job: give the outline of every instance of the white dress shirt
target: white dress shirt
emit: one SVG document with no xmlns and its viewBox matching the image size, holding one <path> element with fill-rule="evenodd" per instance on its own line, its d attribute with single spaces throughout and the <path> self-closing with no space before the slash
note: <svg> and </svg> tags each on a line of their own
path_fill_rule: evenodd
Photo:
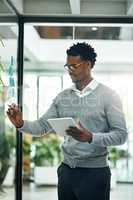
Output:
<svg viewBox="0 0 133 200">
<path fill-rule="evenodd" d="M 77 89 L 75 85 L 74 84 L 71 88 L 74 92 L 75 90 L 75 92 L 79 97 L 83 97 L 90 94 L 92 91 L 96 89 L 99 84 L 94 78 L 87 86 L 86 84 L 86 87 L 81 91 Z"/>
</svg>

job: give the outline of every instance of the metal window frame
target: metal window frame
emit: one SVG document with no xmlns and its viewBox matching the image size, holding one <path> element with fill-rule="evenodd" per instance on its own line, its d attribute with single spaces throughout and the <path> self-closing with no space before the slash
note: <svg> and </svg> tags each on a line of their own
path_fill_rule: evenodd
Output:
<svg viewBox="0 0 133 200">
<path fill-rule="evenodd" d="M 67 16 L 62 15 L 58 16 L 54 15 L 50 16 L 51 15 L 41 15 L 43 16 L 37 15 L 23 15 L 23 19 L 24 23 L 78 23 L 82 24 L 87 23 L 94 24 L 92 23 L 97 23 L 101 24 L 102 23 L 119 24 L 133 24 L 133 16 L 84 16 L 77 16 L 65 15 Z"/>
<path fill-rule="evenodd" d="M 22 17 L 15 7 L 12 3 L 12 2 L 7 0 L 7 2 L 6 2 L 9 8 L 14 12 L 13 15 L 0 15 L 0 24 L 2 23 L 11 25 L 10 24 L 14 23 L 18 24 L 18 32 L 17 57 L 17 101 L 22 111 L 22 100 L 23 92 L 22 88 L 23 84 L 23 53 L 24 35 L 24 24 L 22 18 Z M 23 140 L 22 135 L 23 134 L 16 130 L 16 154 L 15 173 L 15 178 L 14 182 L 15 186 L 15 200 L 22 200 L 22 159 L 23 161 L 22 154 L 23 154 L 22 147 Z M 15 12 L 15 16 L 14 14 Z"/>
<path fill-rule="evenodd" d="M 65 15 L 67 16 L 61 15 L 59 16 L 55 15 L 49 16 L 51 15 L 21 15 L 17 8 L 14 5 L 11 0 L 6 0 L 6 1 L 8 5 L 15 14 L 15 16 L 11 15 L 6 16 L 1 14 L 0 19 L 0 23 L 14 23 L 14 22 L 18 24 L 18 38 L 17 59 L 17 74 L 18 86 L 17 84 L 18 91 L 17 95 L 18 95 L 17 99 L 18 103 L 22 111 L 23 101 L 23 65 L 24 45 L 24 27 L 25 23 L 60 23 L 65 24 L 63 23 L 68 23 L 73 24 L 71 23 L 86 24 L 86 23 L 91 24 L 95 23 L 98 24 L 107 24 L 105 23 L 112 24 L 133 24 L 133 16 L 84 16 L 79 16 Z M 22 200 L 22 153 L 23 153 L 22 149 L 22 145 L 23 139 L 22 135 L 23 134 L 18 131 L 16 131 L 16 141 L 17 139 L 16 148 L 16 158 L 15 179 L 15 200 Z"/>
<path fill-rule="evenodd" d="M 6 16 L 4 15 L 0 15 L 0 23 L 18 23 L 18 18 L 15 16 L 10 15 Z"/>
</svg>

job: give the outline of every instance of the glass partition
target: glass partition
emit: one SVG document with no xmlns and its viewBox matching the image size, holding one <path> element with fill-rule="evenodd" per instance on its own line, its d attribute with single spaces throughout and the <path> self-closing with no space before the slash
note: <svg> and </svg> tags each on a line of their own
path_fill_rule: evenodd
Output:
<svg viewBox="0 0 133 200">
<path fill-rule="evenodd" d="M 55 77 L 57 76 L 42 76 L 40 77 L 39 78 L 39 89 L 38 87 L 39 95 L 39 103 L 38 101 L 39 107 L 38 105 L 39 112 L 38 110 L 39 114 L 38 116 L 42 116 L 48 109 L 52 103 L 53 100 L 60 91 L 61 93 L 62 88 L 60 87 L 62 87 L 61 82 L 61 77 L 59 76 Z"/>
<path fill-rule="evenodd" d="M 98 24 L 91 25 L 89 24 L 81 25 L 74 24 L 76 25 L 60 24 L 55 26 L 52 24 L 42 24 L 25 24 L 24 59 L 24 118 L 28 120 L 35 120 L 44 114 L 52 102 L 53 98 L 61 91 L 71 86 L 72 84 L 70 77 L 65 71 L 63 66 L 66 62 L 66 49 L 70 47 L 73 43 L 82 42 L 90 43 L 95 49 L 98 55 L 96 65 L 92 71 L 93 77 L 100 82 L 115 90 L 119 95 L 122 101 L 124 111 L 126 118 L 129 135 L 128 134 L 128 139 L 124 145 L 112 147 L 109 148 L 109 163 L 113 172 L 114 167 L 117 171 L 117 175 L 116 178 L 117 182 L 133 182 L 133 156 L 132 158 L 133 151 L 132 146 L 133 140 L 132 136 L 133 128 L 132 123 L 133 119 L 132 98 L 133 71 L 132 67 L 133 61 L 132 55 L 133 47 L 133 25 L 128 25 L 112 24 L 108 25 Z M 28 144 L 28 152 L 24 157 L 24 174 L 26 182 L 32 182 L 32 186 L 34 189 L 40 183 L 37 181 L 42 181 L 40 184 L 45 185 L 45 175 L 41 174 L 41 180 L 36 178 L 36 170 L 37 162 L 34 158 L 38 159 L 38 144 L 42 145 L 43 138 L 41 139 L 34 138 L 29 134 L 25 134 L 25 140 Z M 43 165 L 47 164 L 44 157 L 51 158 L 50 155 L 42 154 Z M 40 151 L 45 152 L 46 143 Z M 24 195 L 27 196 L 26 187 L 24 187 Z"/>
<path fill-rule="evenodd" d="M 13 9 L 9 6 L 8 2 L 4 0 L 0 0 L 0 16 L 4 15 L 2 16 L 8 16 L 8 15 L 12 16 L 16 16 L 16 15 Z"/>
<path fill-rule="evenodd" d="M 132 171 L 133 164 L 132 166 L 133 160 L 133 156 L 132 158 L 133 152 L 133 135 L 132 137 L 133 129 L 133 113 L 132 94 L 133 76 L 133 72 L 123 72 L 125 73 L 119 72 L 110 72 L 109 74 L 105 73 L 104 74 L 100 73 L 96 73 L 95 75 L 99 81 L 104 83 L 108 86 L 116 91 L 119 95 L 122 101 L 124 111 L 126 119 L 128 131 L 129 133 L 127 141 L 124 145 L 118 146 L 116 148 L 116 152 L 114 147 L 112 147 L 112 149 L 110 157 L 112 160 L 114 165 L 116 166 L 117 170 L 117 181 L 124 182 L 133 182 L 133 169 Z M 117 156 L 115 157 L 113 159 L 113 156 Z"/>
<path fill-rule="evenodd" d="M 17 62 L 17 42 L 18 28 L 17 24 L 6 24 L 0 23 L 0 148 L 0 198 L 9 198 L 9 193 L 10 195 L 10 199 L 15 199 L 14 183 L 15 175 L 15 167 L 16 155 L 15 151 L 16 145 L 16 131 L 15 129 L 7 117 L 6 113 L 8 105 L 12 103 L 17 103 L 17 70 L 16 72 L 17 65 L 16 60 Z"/>
</svg>

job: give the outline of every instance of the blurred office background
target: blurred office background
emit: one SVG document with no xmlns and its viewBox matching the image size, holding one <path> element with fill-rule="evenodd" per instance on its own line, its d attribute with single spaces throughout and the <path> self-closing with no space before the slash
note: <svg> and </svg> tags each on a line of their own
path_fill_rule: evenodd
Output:
<svg viewBox="0 0 133 200">
<path fill-rule="evenodd" d="M 66 49 L 70 47 L 73 43 L 82 42 L 86 42 L 92 45 L 95 49 L 97 53 L 97 61 L 92 73 L 96 80 L 114 89 L 120 95 L 123 105 L 124 112 L 126 117 L 128 131 L 129 133 L 127 141 L 123 146 L 109 147 L 109 161 L 112 172 L 111 193 L 111 200 L 125 200 L 123 199 L 131 200 L 133 197 L 132 191 L 133 185 L 133 105 L 132 101 L 133 97 L 132 91 L 133 83 L 133 23 L 67 23 L 65 22 L 59 23 L 38 22 L 34 23 L 24 23 L 24 62 L 23 87 L 18 89 L 23 90 L 23 111 L 24 119 L 31 120 L 36 120 L 47 110 L 55 96 L 64 89 L 70 87 L 72 83 L 68 75 L 63 66 L 66 61 Z M 117 17 L 124 16 L 125 18 L 132 17 L 133 13 L 133 0 L 37 0 L 11 0 L 13 1 L 0 0 L 0 144 L 1 148 L 0 153 L 0 199 L 15 199 L 15 189 L 14 182 L 15 178 L 16 152 L 16 130 L 9 121 L 6 115 L 7 106 L 13 102 L 17 103 L 17 59 L 18 37 L 18 22 L 13 22 L 5 23 L 2 16 L 13 17 L 16 15 L 9 5 L 11 4 L 23 15 L 72 16 L 84 16 L 88 17 L 103 16 Z M 57 180 L 56 171 L 58 166 L 62 159 L 62 155 L 59 148 L 64 139 L 52 134 L 39 138 L 34 138 L 29 134 L 23 134 L 23 198 L 33 200 L 37 198 L 55 200 L 57 199 Z"/>
</svg>

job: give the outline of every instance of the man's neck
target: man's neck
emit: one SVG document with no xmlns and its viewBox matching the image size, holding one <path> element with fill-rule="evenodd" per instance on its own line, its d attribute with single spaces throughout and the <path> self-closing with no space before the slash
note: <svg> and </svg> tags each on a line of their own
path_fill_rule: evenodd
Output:
<svg viewBox="0 0 133 200">
<path fill-rule="evenodd" d="M 90 77 L 89 78 L 82 80 L 76 82 L 75 85 L 78 90 L 82 91 L 93 79 L 94 78 Z"/>
</svg>

